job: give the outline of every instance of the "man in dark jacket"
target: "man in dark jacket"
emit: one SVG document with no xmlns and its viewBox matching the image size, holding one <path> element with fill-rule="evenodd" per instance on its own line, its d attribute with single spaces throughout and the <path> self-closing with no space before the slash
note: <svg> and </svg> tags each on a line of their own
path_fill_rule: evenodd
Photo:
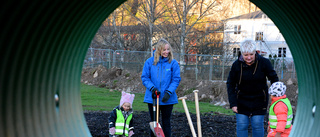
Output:
<svg viewBox="0 0 320 137">
<path fill-rule="evenodd" d="M 244 40 L 240 45 L 240 49 L 241 53 L 238 58 L 233 64 L 228 77 L 227 83 L 228 95 L 230 107 L 236 113 L 237 123 L 237 136 L 239 137 L 243 136 L 248 137 L 248 127 L 250 122 L 251 122 L 253 137 L 264 137 L 264 117 L 266 113 L 269 99 L 268 92 L 267 77 L 271 84 L 278 81 L 278 77 L 269 60 L 263 57 L 256 52 L 256 46 L 252 40 Z"/>
</svg>

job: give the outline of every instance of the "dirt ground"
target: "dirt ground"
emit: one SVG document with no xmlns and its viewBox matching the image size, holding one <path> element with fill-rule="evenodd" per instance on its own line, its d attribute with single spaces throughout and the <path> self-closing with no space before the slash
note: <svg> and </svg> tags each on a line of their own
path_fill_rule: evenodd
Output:
<svg viewBox="0 0 320 137">
<path fill-rule="evenodd" d="M 201 126 L 202 136 L 207 137 L 236 137 L 236 120 L 235 116 L 231 116 L 211 113 L 205 113 L 201 115 Z M 108 121 L 109 113 L 105 112 L 85 112 L 84 115 L 90 132 L 93 137 L 104 137 L 108 136 Z M 192 137 L 192 133 L 189 126 L 185 113 L 174 112 L 171 117 L 171 121 L 172 137 Z M 134 112 L 134 133 L 133 137 L 149 137 L 150 131 L 149 121 L 150 117 L 148 112 Z M 197 126 L 197 119 L 195 114 L 190 114 L 193 126 L 196 133 L 196 135 L 198 131 Z M 267 135 L 266 131 L 267 127 L 266 116 L 265 118 L 265 135 Z M 248 133 L 253 133 L 250 129 Z"/>
<path fill-rule="evenodd" d="M 141 73 L 135 73 L 120 69 L 121 68 L 115 68 L 107 69 L 101 65 L 95 68 L 83 68 L 81 82 L 90 85 L 94 85 L 102 88 L 106 88 L 111 90 L 124 91 L 134 93 L 145 93 L 145 88 L 142 83 L 141 78 Z M 176 91 L 178 97 L 186 96 L 188 100 L 194 100 L 194 95 L 193 90 L 199 90 L 199 101 L 208 102 L 227 108 L 229 108 L 227 92 L 226 86 L 225 82 L 215 82 L 207 80 L 197 80 L 189 79 L 181 75 L 182 79 Z M 293 107 L 294 113 L 297 105 L 298 84 L 296 79 L 290 79 L 286 79 L 280 80 L 285 83 L 287 87 L 286 95 L 290 100 Z"/>
<path fill-rule="evenodd" d="M 104 66 L 100 66 L 95 68 L 84 68 L 82 72 L 81 82 L 90 85 L 94 85 L 102 88 L 106 88 L 111 90 L 124 91 L 134 93 L 144 93 L 145 89 L 140 78 L 141 73 L 134 73 L 117 68 L 106 69 Z M 199 101 L 208 102 L 228 108 L 229 108 L 226 86 L 225 82 L 214 82 L 206 80 L 199 80 L 197 81 L 186 78 L 182 75 L 182 79 L 177 90 L 178 97 L 187 96 L 189 100 L 194 100 L 194 95 L 193 90 L 199 90 Z M 208 137 L 214 137 L 218 136 L 228 137 L 232 137 L 236 136 L 236 121 L 235 116 L 229 116 L 212 112 L 210 113 L 201 113 L 201 117 L 202 135 Z M 103 137 L 108 136 L 108 120 L 109 112 L 98 112 L 86 111 L 84 113 L 89 130 L 93 137 Z M 181 137 L 190 137 L 192 136 L 189 124 L 180 124 L 183 123 L 188 123 L 185 113 L 173 112 L 171 120 L 172 136 Z M 137 136 L 142 137 L 149 136 L 149 130 L 150 128 L 148 122 L 150 118 L 148 112 L 135 112 L 134 119 L 135 117 L 135 134 L 132 136 Z M 286 93 L 292 104 L 294 113 L 297 102 L 298 85 L 296 79 L 286 79 L 282 80 L 287 86 L 287 91 Z M 196 133 L 197 131 L 196 115 L 190 113 Z M 266 134 L 267 120 L 267 114 L 265 117 L 265 132 Z M 252 133 L 250 129 L 248 133 Z"/>
</svg>

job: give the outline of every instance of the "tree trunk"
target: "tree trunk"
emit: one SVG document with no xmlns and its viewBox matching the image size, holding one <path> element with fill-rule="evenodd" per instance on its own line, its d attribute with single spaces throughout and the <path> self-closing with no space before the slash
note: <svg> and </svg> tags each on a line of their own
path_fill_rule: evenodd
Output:
<svg viewBox="0 0 320 137">
<path fill-rule="evenodd" d="M 184 67 L 182 66 L 185 65 L 184 57 L 185 53 L 185 47 L 184 43 L 186 32 L 186 25 L 187 9 L 187 4 L 188 6 L 187 0 L 183 0 L 183 20 L 181 24 L 181 29 L 180 44 L 180 63 L 182 70 L 181 68 L 182 72 Z"/>
</svg>

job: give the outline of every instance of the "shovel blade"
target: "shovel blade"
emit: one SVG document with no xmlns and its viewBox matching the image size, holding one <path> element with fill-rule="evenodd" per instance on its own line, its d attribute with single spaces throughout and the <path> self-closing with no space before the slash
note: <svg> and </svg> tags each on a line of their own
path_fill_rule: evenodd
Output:
<svg viewBox="0 0 320 137">
<path fill-rule="evenodd" d="M 154 130 L 155 126 L 156 128 L 155 124 L 156 126 L 156 121 L 151 122 L 149 123 L 150 127 L 150 128 L 154 134 L 155 136 L 156 134 Z"/>
<path fill-rule="evenodd" d="M 155 133 L 156 137 L 165 137 L 164 133 L 160 125 L 157 123 L 157 127 L 154 128 Z"/>
</svg>

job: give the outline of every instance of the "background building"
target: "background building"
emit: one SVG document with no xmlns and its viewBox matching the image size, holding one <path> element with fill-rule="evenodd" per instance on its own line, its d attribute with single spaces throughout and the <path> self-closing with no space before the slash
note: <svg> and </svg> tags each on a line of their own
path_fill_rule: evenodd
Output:
<svg viewBox="0 0 320 137">
<path fill-rule="evenodd" d="M 250 39 L 255 40 L 257 45 L 257 49 L 260 54 L 265 57 L 278 57 L 293 58 L 287 44 L 284 38 L 279 30 L 270 18 L 265 14 L 261 11 L 254 12 L 238 16 L 224 20 L 223 21 L 225 25 L 224 32 L 224 37 L 223 42 L 224 40 L 227 55 L 231 57 L 236 57 L 239 50 L 239 45 L 242 40 L 246 39 Z"/>
</svg>

